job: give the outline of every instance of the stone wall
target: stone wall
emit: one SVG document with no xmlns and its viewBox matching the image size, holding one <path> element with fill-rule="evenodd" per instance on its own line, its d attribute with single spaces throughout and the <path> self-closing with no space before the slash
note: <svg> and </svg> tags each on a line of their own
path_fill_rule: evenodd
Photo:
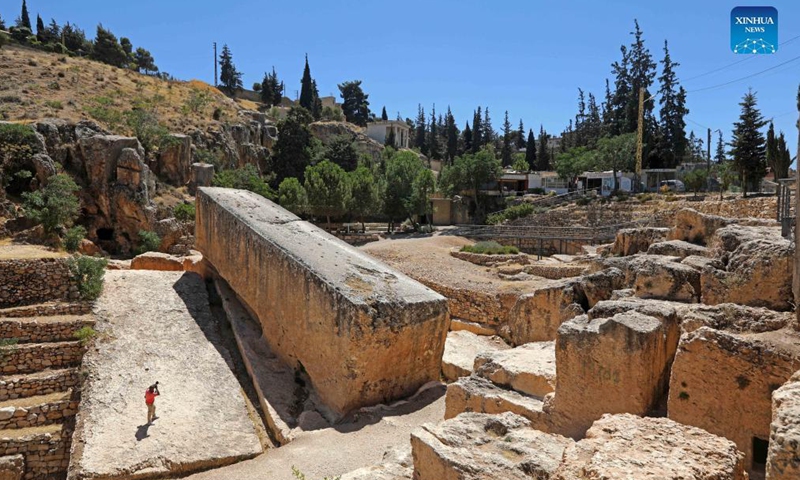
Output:
<svg viewBox="0 0 800 480">
<path fill-rule="evenodd" d="M 75 333 L 83 327 L 92 327 L 95 322 L 91 319 L 71 321 L 50 321 L 46 318 L 37 318 L 35 319 L 19 319 L 15 320 L 7 319 L 0 319 L 0 338 L 7 339 L 14 339 L 19 342 L 30 343 L 57 342 L 64 341 L 75 340 Z"/>
<path fill-rule="evenodd" d="M 40 405 L 36 405 L 27 407 L 11 406 L 0 409 L 0 429 L 20 429 L 54 424 L 63 422 L 65 418 L 72 417 L 78 412 L 79 400 L 71 400 L 67 398 Z"/>
<path fill-rule="evenodd" d="M 0 278 L 2 282 L 0 286 L 0 308 L 12 307 L 40 303 L 55 300 L 77 299 L 77 288 L 71 280 L 66 258 L 36 258 L 34 259 L 20 259 L 0 260 Z"/>
<path fill-rule="evenodd" d="M 331 409 L 330 416 L 335 418 L 359 407 L 386 402 L 413 394 L 423 384 L 439 378 L 445 339 L 449 324 L 446 300 L 442 296 L 399 273 L 252 192 L 202 187 L 198 192 L 196 233 L 198 249 L 262 323 L 266 341 L 279 358 L 294 368 L 306 371 L 323 403 Z"/>
<path fill-rule="evenodd" d="M 0 401 L 48 394 L 65 391 L 78 386 L 80 382 L 79 377 L 76 371 L 72 369 L 66 369 L 64 370 L 52 370 L 33 375 L 22 375 L 15 377 L 4 377 L 0 382 Z"/>
<path fill-rule="evenodd" d="M 518 264 L 528 264 L 529 260 L 526 255 L 514 254 L 504 254 L 492 255 L 458 251 L 451 251 L 450 255 L 456 258 L 481 266 L 492 265 L 505 262 L 510 262 Z"/>
<path fill-rule="evenodd" d="M 43 316 L 72 315 L 89 315 L 92 311 L 92 303 L 82 302 L 65 303 L 57 302 L 18 307 L 14 307 L 0 310 L 0 316 L 4 318 L 19 318 Z"/>
<path fill-rule="evenodd" d="M 29 344 L 13 345 L 0 347 L 0 366 L 3 374 L 29 373 L 39 371 L 45 368 L 56 368 L 71 367 L 79 365 L 83 356 L 85 349 L 81 342 L 75 341 L 73 342 L 65 342 L 38 344 Z"/>
<path fill-rule="evenodd" d="M 50 433 L 43 433 L 12 438 L 0 438 L 0 454 L 21 454 L 25 460 L 25 480 L 33 480 L 59 478 L 63 478 L 69 464 L 69 455 L 71 432 L 60 430 Z"/>
</svg>

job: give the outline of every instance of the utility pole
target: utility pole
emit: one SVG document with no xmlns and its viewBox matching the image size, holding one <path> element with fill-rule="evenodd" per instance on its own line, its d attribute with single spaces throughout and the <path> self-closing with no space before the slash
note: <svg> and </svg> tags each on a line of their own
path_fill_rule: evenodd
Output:
<svg viewBox="0 0 800 480">
<path fill-rule="evenodd" d="M 214 86 L 217 87 L 218 85 L 218 68 L 217 57 L 217 43 L 213 41 L 214 53 Z"/>
<path fill-rule="evenodd" d="M 711 134 L 712 132 L 710 128 L 707 128 L 707 174 L 710 174 L 711 160 Z"/>
<path fill-rule="evenodd" d="M 643 141 L 644 120 L 643 115 L 645 87 L 640 87 L 639 92 L 638 111 L 637 134 L 636 163 L 636 184 L 634 187 L 634 191 L 639 191 L 642 171 Z"/>
</svg>

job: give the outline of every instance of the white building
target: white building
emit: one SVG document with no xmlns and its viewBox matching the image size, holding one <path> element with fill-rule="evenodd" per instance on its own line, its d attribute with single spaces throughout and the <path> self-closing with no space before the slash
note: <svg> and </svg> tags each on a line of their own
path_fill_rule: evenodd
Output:
<svg viewBox="0 0 800 480">
<path fill-rule="evenodd" d="M 409 148 L 409 138 L 410 128 L 405 122 L 397 120 L 388 120 L 386 121 L 378 121 L 368 123 L 367 128 L 366 135 L 370 138 L 382 144 L 386 144 L 386 139 L 393 130 L 395 141 L 395 148 Z"/>
</svg>

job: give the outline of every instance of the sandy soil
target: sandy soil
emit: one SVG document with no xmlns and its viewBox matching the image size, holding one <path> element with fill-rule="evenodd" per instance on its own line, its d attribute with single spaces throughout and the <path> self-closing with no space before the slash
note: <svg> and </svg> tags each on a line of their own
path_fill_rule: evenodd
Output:
<svg viewBox="0 0 800 480">
<path fill-rule="evenodd" d="M 19 259 L 57 258 L 62 258 L 67 256 L 67 253 L 52 250 L 42 246 L 32 245 L 22 245 L 12 244 L 9 242 L 0 243 L 0 260 Z"/>
<path fill-rule="evenodd" d="M 424 282 L 431 282 L 456 288 L 480 290 L 486 292 L 521 293 L 548 285 L 552 281 L 542 278 L 535 278 L 524 281 L 508 281 L 499 279 L 492 268 L 477 265 L 451 256 L 449 251 L 475 242 L 461 237 L 439 233 L 429 236 L 372 242 L 359 248 L 415 279 Z"/>
</svg>

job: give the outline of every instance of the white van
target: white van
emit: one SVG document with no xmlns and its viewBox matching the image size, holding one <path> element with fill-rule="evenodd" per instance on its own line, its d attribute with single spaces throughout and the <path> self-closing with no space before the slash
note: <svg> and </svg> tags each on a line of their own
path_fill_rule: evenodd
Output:
<svg viewBox="0 0 800 480">
<path fill-rule="evenodd" d="M 678 180 L 662 180 L 659 186 L 659 190 L 663 189 L 663 187 L 667 187 L 669 191 L 678 192 L 685 192 L 685 185 L 682 181 Z"/>
</svg>

